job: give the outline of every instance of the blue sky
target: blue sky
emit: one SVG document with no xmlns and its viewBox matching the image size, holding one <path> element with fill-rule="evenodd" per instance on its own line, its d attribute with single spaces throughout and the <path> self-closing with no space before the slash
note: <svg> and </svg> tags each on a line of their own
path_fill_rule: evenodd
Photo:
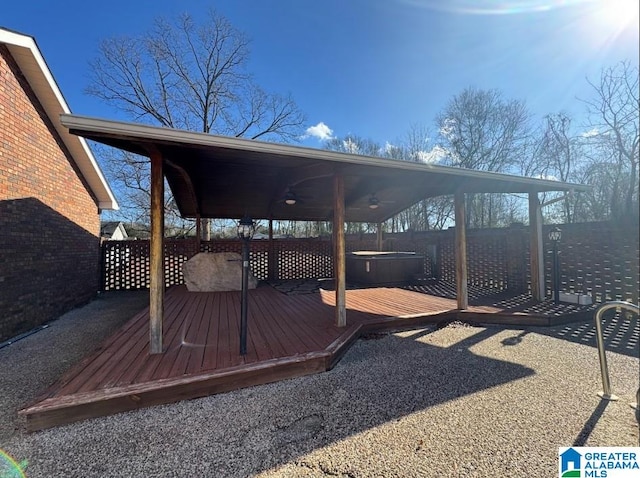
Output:
<svg viewBox="0 0 640 478">
<path fill-rule="evenodd" d="M 592 92 L 584 79 L 598 80 L 602 68 L 611 67 L 623 59 L 638 65 L 638 0 L 521 0 L 517 1 L 459 0 L 230 0 L 213 2 L 201 0 L 111 0 L 107 2 L 26 0 L 5 2 L 0 17 L 1 26 L 34 36 L 73 113 L 126 120 L 118 111 L 83 93 L 88 81 L 88 62 L 95 57 L 100 40 L 115 36 L 140 34 L 149 28 L 156 15 L 171 17 L 186 11 L 196 16 L 213 6 L 252 40 L 250 70 L 265 89 L 279 93 L 291 93 L 308 119 L 308 127 L 323 123 L 336 137 L 351 133 L 383 143 L 400 141 L 412 125 L 419 124 L 434 130 L 434 119 L 450 99 L 467 87 L 501 90 L 506 98 L 524 100 L 536 118 L 562 110 L 580 119 L 585 108 L 575 97 L 587 98 Z M 321 148 L 319 139 L 310 135 L 303 144 Z"/>
</svg>

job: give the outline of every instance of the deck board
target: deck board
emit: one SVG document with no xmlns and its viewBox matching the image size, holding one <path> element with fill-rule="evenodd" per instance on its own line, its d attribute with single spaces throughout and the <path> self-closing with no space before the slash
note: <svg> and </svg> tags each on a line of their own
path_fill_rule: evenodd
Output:
<svg viewBox="0 0 640 478">
<path fill-rule="evenodd" d="M 208 310 L 209 317 L 209 326 L 205 340 L 211 350 L 207 349 L 203 355 L 202 360 L 202 370 L 206 371 L 215 369 L 218 362 L 217 346 L 217 342 L 219 335 L 219 320 L 213 320 L 212 317 L 220 316 L 221 310 L 221 303 L 220 298 L 212 294 L 211 293 L 210 306 Z"/>
<path fill-rule="evenodd" d="M 261 295 L 256 298 L 256 304 L 262 312 L 262 316 L 268 325 L 272 335 L 275 339 L 274 350 L 279 354 L 286 355 L 287 353 L 292 354 L 299 354 L 303 352 L 302 348 L 298 339 L 292 330 L 288 330 L 284 323 L 283 316 L 286 316 L 286 312 L 282 309 L 279 311 L 275 309 L 274 304 L 267 295 Z"/>
<path fill-rule="evenodd" d="M 184 286 L 173 287 L 165 293 L 164 354 L 149 355 L 149 308 L 135 316 L 102 344 L 95 352 L 70 370 L 55 384 L 19 413 L 27 416 L 27 428 L 33 430 L 137 408 L 215 393 L 331 369 L 362 332 L 414 327 L 447 319 L 452 320 L 464 316 L 465 320 L 486 322 L 488 318 L 507 324 L 522 322 L 529 315 L 518 312 L 506 314 L 501 307 L 484 304 L 458 312 L 455 300 L 392 287 L 350 290 L 346 294 L 347 326 L 342 328 L 335 326 L 335 292 L 327 289 L 313 294 L 286 295 L 264 284 L 248 292 L 248 349 L 244 357 L 239 354 L 240 292 L 188 292 Z"/>
<path fill-rule="evenodd" d="M 187 304 L 186 299 L 188 298 L 175 294 L 169 294 L 165 301 L 165 313 L 166 321 L 164 329 L 164 347 L 167 348 L 167 344 L 171 344 L 176 336 L 179 332 L 181 324 L 179 319 L 184 308 Z M 129 373 L 122 377 L 121 385 L 137 383 L 143 383 L 152 379 L 162 360 L 166 360 L 163 354 L 148 355 L 148 347 L 147 352 L 142 362 L 135 365 Z"/>
<path fill-rule="evenodd" d="M 232 312 L 229 310 L 228 297 L 229 293 L 222 293 L 220 298 L 221 302 L 220 323 L 220 335 L 217 341 L 217 351 L 219 364 L 218 368 L 223 369 L 232 366 L 231 357 L 231 336 L 229 318 Z"/>
</svg>

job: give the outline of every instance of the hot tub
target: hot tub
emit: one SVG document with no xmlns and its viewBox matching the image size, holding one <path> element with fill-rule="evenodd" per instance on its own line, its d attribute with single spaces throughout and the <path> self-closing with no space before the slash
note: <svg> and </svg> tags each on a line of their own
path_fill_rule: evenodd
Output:
<svg viewBox="0 0 640 478">
<path fill-rule="evenodd" d="M 365 251 L 357 251 L 347 255 L 346 260 L 346 275 L 347 281 L 358 284 L 367 284 L 374 285 L 410 282 L 417 275 L 422 274 L 424 265 L 424 256 L 415 254 L 415 252 L 387 252 Z"/>
</svg>

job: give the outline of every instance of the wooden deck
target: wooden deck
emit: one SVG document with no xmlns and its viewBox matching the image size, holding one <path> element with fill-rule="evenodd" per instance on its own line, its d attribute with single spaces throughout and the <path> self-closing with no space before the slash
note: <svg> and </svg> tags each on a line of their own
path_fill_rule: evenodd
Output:
<svg viewBox="0 0 640 478">
<path fill-rule="evenodd" d="M 459 318 L 455 300 L 397 288 L 347 290 L 347 327 L 341 328 L 334 326 L 334 293 L 330 291 L 303 295 L 286 295 L 267 285 L 249 291 L 247 355 L 239 355 L 240 292 L 189 293 L 183 285 L 168 289 L 165 297 L 164 354 L 149 355 L 149 310 L 142 311 L 109 338 L 90 356 L 74 367 L 40 397 L 19 412 L 26 417 L 28 430 L 36 430 L 133 409 L 208 395 L 328 370 L 334 366 L 352 342 L 365 332 L 410 327 Z M 490 305 L 470 307 L 464 320 L 511 324 L 528 317 L 538 326 L 536 317 Z"/>
</svg>

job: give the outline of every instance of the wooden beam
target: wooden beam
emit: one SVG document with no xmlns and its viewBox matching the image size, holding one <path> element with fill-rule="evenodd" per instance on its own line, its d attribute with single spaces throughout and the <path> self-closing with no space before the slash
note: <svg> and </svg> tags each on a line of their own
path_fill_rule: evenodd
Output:
<svg viewBox="0 0 640 478">
<path fill-rule="evenodd" d="M 468 297 L 467 282 L 468 278 L 466 244 L 466 230 L 465 207 L 465 198 L 463 192 L 456 192 L 454 196 L 455 222 L 455 255 L 456 277 L 456 287 L 457 303 L 458 309 L 463 310 L 468 309 Z"/>
<path fill-rule="evenodd" d="M 530 259 L 531 281 L 531 290 L 532 298 L 537 301 L 543 301 L 546 294 L 545 290 L 544 271 L 543 241 L 542 230 L 543 221 L 541 208 L 538 196 L 538 193 L 529 193 L 529 213 L 530 235 Z"/>
<path fill-rule="evenodd" d="M 200 202 L 199 202 L 193 182 L 190 175 L 185 168 L 178 164 L 167 159 L 163 159 L 164 163 L 169 167 L 173 168 L 177 171 L 184 182 L 186 186 L 190 199 L 194 205 L 194 208 L 196 212 L 196 216 L 200 219 L 201 213 Z"/>
<path fill-rule="evenodd" d="M 334 208 L 333 215 L 334 262 L 335 266 L 335 291 L 336 297 L 335 320 L 338 327 L 346 327 L 346 252 L 344 228 L 345 213 L 344 190 L 344 178 L 340 173 L 334 174 L 333 189 Z"/>
<path fill-rule="evenodd" d="M 163 352 L 164 278 L 164 188 L 163 159 L 161 154 L 156 151 L 151 154 L 151 226 L 150 251 L 150 354 L 158 354 Z"/>
</svg>

